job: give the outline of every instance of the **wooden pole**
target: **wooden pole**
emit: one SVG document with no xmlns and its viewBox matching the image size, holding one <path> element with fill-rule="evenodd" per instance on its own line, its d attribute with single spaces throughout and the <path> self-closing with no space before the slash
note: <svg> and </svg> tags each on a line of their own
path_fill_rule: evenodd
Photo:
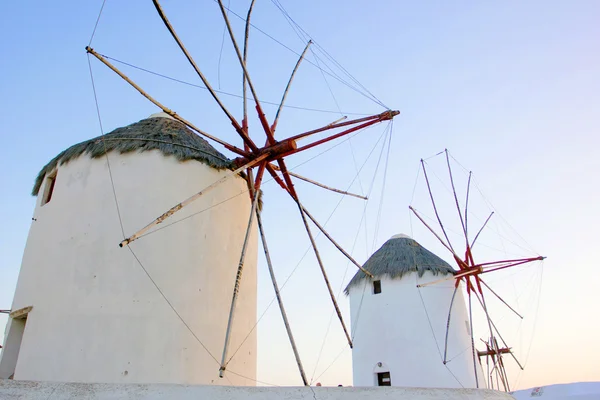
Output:
<svg viewBox="0 0 600 400">
<path fill-rule="evenodd" d="M 446 331 L 445 338 L 444 352 L 443 363 L 446 364 L 447 362 L 448 339 L 451 319 L 451 314 L 453 306 L 454 301 L 459 287 L 460 286 L 456 285 L 451 299 L 448 316 L 447 321 Z"/>
<path fill-rule="evenodd" d="M 129 237 L 123 240 L 119 245 L 121 247 L 127 245 L 137 239 L 155 225 L 162 223 L 166 219 L 181 209 L 227 180 L 236 175 L 245 169 L 254 165 L 270 155 L 268 153 L 260 156 L 246 164 L 227 174 L 187 199 L 179 203 L 157 218 L 152 222 Z"/>
<path fill-rule="evenodd" d="M 428 190 L 434 211 L 435 214 L 439 224 L 446 239 L 448 243 L 448 246 L 454 254 L 454 250 L 450 240 L 449 239 L 442 222 L 439 215 L 432 192 L 430 184 L 426 170 L 424 161 L 422 158 L 421 161 L 422 167 Z"/>
<path fill-rule="evenodd" d="M 301 205 L 302 210 L 330 241 L 343 255 L 347 257 L 349 261 L 359 268 L 363 273 L 373 279 L 373 275 L 370 272 L 366 270 L 348 253 L 338 244 L 324 228 L 324 227 L 320 225 L 312 215 L 307 211 L 305 207 Z"/>
<path fill-rule="evenodd" d="M 335 309 L 336 313 L 341 324 L 349 345 L 351 349 L 353 346 L 352 340 L 349 334 L 343 319 L 341 312 L 339 308 L 332 289 L 326 272 L 322 261 L 309 225 L 307 220 L 302 206 L 298 199 L 296 199 L 297 204 L 308 235 L 318 263 L 320 268 L 331 299 Z"/>
<path fill-rule="evenodd" d="M 293 176 L 299 179 L 315 185 L 334 192 L 366 200 L 368 200 L 368 197 L 356 194 L 338 189 L 325 185 L 303 176 L 292 172 L 288 171 L 289 175 Z M 279 167 L 273 164 L 270 164 L 273 169 L 279 170 Z"/>
<path fill-rule="evenodd" d="M 247 59 L 247 55 L 249 39 L 250 25 L 250 20 L 251 14 L 256 0 L 252 0 L 248 10 L 245 27 L 244 49 L 243 52 L 243 63 L 246 67 Z M 243 73 L 243 120 L 247 125 L 247 90 L 246 75 L 247 74 Z"/>
<path fill-rule="evenodd" d="M 312 40 L 309 40 L 304 50 L 301 54 L 295 66 L 289 79 L 285 89 L 280 103 L 277 111 L 275 117 L 274 121 L 271 127 L 271 131 L 274 133 L 276 129 L 280 114 L 281 111 L 284 104 L 292 82 L 299 67 L 301 63 L 304 58 L 307 51 L 312 43 Z"/>
<path fill-rule="evenodd" d="M 181 117 L 175 112 L 165 106 L 152 97 L 139 86 L 109 62 L 105 58 L 87 45 L 86 51 L 91 54 L 120 76 L 124 80 L 137 90 L 141 95 L 160 108 L 167 114 L 186 125 L 186 126 L 199 134 L 220 144 L 229 150 L 237 154 L 244 156 L 249 156 L 249 153 L 242 150 L 224 141 L 201 130 L 185 119 Z"/>
<path fill-rule="evenodd" d="M 480 291 L 481 297 L 481 299 L 479 299 L 479 295 L 475 293 L 477 297 L 480 302 L 485 313 L 488 324 L 488 326 L 492 343 L 493 348 L 500 359 L 500 354 L 499 349 L 497 345 L 497 342 L 493 341 L 494 335 L 493 329 L 491 323 L 491 321 L 483 293 L 483 292 Z M 479 281 L 478 277 L 476 276 L 474 280 Z M 479 284 L 478 286 L 479 290 L 480 290 L 481 290 Z"/>
<path fill-rule="evenodd" d="M 470 247 L 472 249 L 477 239 L 487 224 L 493 215 L 495 213 L 492 211 L 476 235 L 471 244 Z"/>
<path fill-rule="evenodd" d="M 441 238 L 424 220 L 411 205 L 409 208 L 415 215 L 425 226 L 440 242 L 443 246 L 451 252 L 457 261 L 461 259 L 455 254 L 455 253 Z"/>
<path fill-rule="evenodd" d="M 245 142 L 253 151 L 257 151 L 258 148 L 252 141 L 244 131 L 233 115 L 229 112 L 225 106 L 221 101 L 207 79 L 201 71 L 185 47 L 173 28 L 160 5 L 158 0 L 153 0 L 156 9 L 167 28 L 187 59 L 194 69 L 210 93 L 219 106 L 229 119 L 236 130 Z"/>
<path fill-rule="evenodd" d="M 454 182 L 453 177 L 451 166 L 450 164 L 448 150 L 445 148 L 445 152 L 448 169 L 452 190 L 460 220 L 463 230 L 465 237 L 467 247 L 469 242 L 466 229 L 465 222 L 463 218 L 458 199 Z"/>
<path fill-rule="evenodd" d="M 275 275 L 267 244 L 261 217 L 260 212 L 257 211 L 257 219 L 262 242 L 265 255 L 271 279 L 285 327 L 299 370 L 303 382 L 305 386 L 309 386 L 301 360 L 289 323 L 280 292 L 280 290 Z"/>
<path fill-rule="evenodd" d="M 246 252 L 252 229 L 254 217 L 256 215 L 258 200 L 259 196 L 255 193 L 253 200 L 247 228 L 242 248 L 234 285 L 232 298 L 226 332 L 224 346 L 222 355 L 221 364 L 219 371 L 219 375 L 222 379 L 227 366 L 227 355 L 231 334 L 239 291 L 244 265 Z"/>
<path fill-rule="evenodd" d="M 520 314 L 513 308 L 501 297 L 494 291 L 480 278 L 480 282 L 493 294 L 503 303 L 520 318 L 523 319 L 524 317 Z"/>
<path fill-rule="evenodd" d="M 465 206 L 464 216 L 465 222 L 465 235 L 467 238 L 467 244 L 468 242 L 468 205 L 470 189 L 471 180 L 472 176 L 472 172 L 470 170 L 468 179 L 466 195 Z"/>
<path fill-rule="evenodd" d="M 479 388 L 479 384 L 477 371 L 477 367 L 476 354 L 473 335 L 473 326 L 472 309 L 472 305 L 471 292 L 469 292 L 469 315 L 470 335 L 471 339 L 472 355 L 474 371 L 475 376 L 476 388 Z"/>
<path fill-rule="evenodd" d="M 489 321 L 491 325 L 502 342 L 504 346 L 508 348 L 509 347 L 506 342 L 501 335 L 498 329 L 495 325 L 491 319 L 489 319 Z M 513 353 L 511 351 L 510 353 L 511 355 L 522 371 L 524 368 Z M 481 300 L 478 296 L 476 292 L 475 293 L 475 294 L 480 303 L 483 307 L 483 304 Z"/>
<path fill-rule="evenodd" d="M 243 58 L 231 27 L 230 22 L 228 17 L 224 6 L 222 0 L 217 0 L 224 20 L 237 56 L 250 89 L 256 104 L 256 106 L 259 118 L 260 119 L 270 143 L 274 145 L 275 141 L 271 129 L 267 122 L 259 100 L 253 84 L 252 83 Z"/>
</svg>

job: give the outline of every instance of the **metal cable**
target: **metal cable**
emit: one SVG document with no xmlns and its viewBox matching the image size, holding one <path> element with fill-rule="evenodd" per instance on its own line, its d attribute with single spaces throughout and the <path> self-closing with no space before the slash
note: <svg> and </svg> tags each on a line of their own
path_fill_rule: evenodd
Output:
<svg viewBox="0 0 600 400">
<path fill-rule="evenodd" d="M 204 86 L 200 85 L 175 78 L 141 67 L 135 65 L 100 53 L 99 54 L 103 57 L 112 61 L 156 76 L 182 84 L 193 87 L 205 90 L 209 90 Z M 288 108 L 314 112 L 331 113 L 336 114 L 340 111 L 318 109 L 284 104 L 283 107 Z M 243 99 L 244 96 L 224 91 L 213 89 L 217 93 L 228 96 Z M 351 112 L 344 112 L 345 115 L 367 116 L 371 114 Z M 279 106 L 279 103 L 261 100 L 261 103 L 275 106 Z M 247 99 L 252 100 L 248 96 Z"/>
</svg>

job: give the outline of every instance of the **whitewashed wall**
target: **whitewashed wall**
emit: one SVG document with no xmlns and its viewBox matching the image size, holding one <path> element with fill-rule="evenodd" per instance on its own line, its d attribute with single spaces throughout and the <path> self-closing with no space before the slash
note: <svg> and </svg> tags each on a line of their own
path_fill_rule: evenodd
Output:
<svg viewBox="0 0 600 400">
<path fill-rule="evenodd" d="M 355 386 L 377 386 L 377 372 L 390 372 L 392 386 L 439 388 L 475 388 L 476 384 L 467 311 L 461 287 L 454 301 L 448 338 L 447 359 L 451 361 L 443 365 L 447 320 L 454 287 L 454 279 L 418 289 L 417 284 L 439 279 L 444 276 L 434 276 L 428 271 L 420 279 L 414 271 L 399 279 L 392 279 L 387 276 L 374 278 L 381 279 L 381 293 L 373 294 L 372 282 L 368 280 L 350 289 L 351 324 L 354 337 L 354 347 L 352 352 L 353 370 L 353 381 Z M 485 387 L 481 369 L 477 362 L 479 387 Z"/>
<path fill-rule="evenodd" d="M 51 201 L 41 206 L 43 187 L 40 191 L 24 255 L 12 309 L 34 306 L 28 317 L 16 367 L 15 380 L 88 382 L 136 382 L 197 384 L 254 385 L 256 374 L 256 335 L 251 334 L 230 364 L 230 369 L 251 379 L 228 373 L 225 380 L 218 378 L 219 365 L 196 340 L 172 310 L 127 248 L 119 248 L 118 244 L 123 238 L 110 182 L 106 157 L 95 159 L 82 156 L 59 168 Z M 165 221 L 160 227 L 207 209 L 208 210 L 132 243 L 131 248 L 177 311 L 214 357 L 220 360 L 233 286 L 250 209 L 245 180 L 235 177 Z M 130 235 L 182 200 L 217 180 L 229 171 L 217 171 L 195 161 L 179 162 L 156 151 L 126 154 L 108 153 L 125 235 Z M 250 331 L 256 321 L 256 279 L 257 235 L 253 229 L 244 272 L 231 344 L 232 354 Z M 224 204 L 217 203 L 240 194 Z"/>
<path fill-rule="evenodd" d="M 513 400 L 509 394 L 485 389 L 436 389 L 385 387 L 378 388 L 328 387 L 231 387 L 205 386 L 155 385 L 111 384 L 80 384 L 0 380 L 0 398 L 31 400 L 72 400 L 76 399 L 97 400 L 143 399 L 148 400 L 170 399 L 187 400 L 205 399 L 250 400 L 289 400 L 294 399 L 317 400 L 365 400 L 394 399 L 427 400 Z"/>
</svg>

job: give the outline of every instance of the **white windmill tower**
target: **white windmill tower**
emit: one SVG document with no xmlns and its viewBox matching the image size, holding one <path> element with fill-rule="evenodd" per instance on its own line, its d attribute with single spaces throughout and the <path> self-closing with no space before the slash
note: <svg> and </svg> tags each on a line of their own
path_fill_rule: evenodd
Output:
<svg viewBox="0 0 600 400">
<path fill-rule="evenodd" d="M 152 118 L 73 147 L 60 154 L 41 173 L 35 191 L 41 190 L 13 305 L 13 314 L 0 367 L 0 376 L 14 374 L 16 379 L 88 382 L 149 382 L 251 384 L 256 382 L 255 334 L 256 310 L 256 222 L 276 296 L 303 383 L 309 385 L 285 312 L 268 250 L 260 212 L 262 178 L 270 176 L 294 202 L 305 229 L 349 347 L 352 343 L 317 247 L 310 221 L 358 268 L 362 268 L 305 208 L 294 185 L 299 179 L 338 193 L 350 194 L 291 172 L 286 163 L 287 158 L 395 118 L 400 112 L 389 109 L 366 90 L 362 94 L 384 108 L 378 113 L 348 120 L 345 116 L 325 125 L 311 126 L 285 137 L 275 136 L 279 118 L 296 71 L 312 43 L 309 39 L 290 76 L 274 118 L 267 118 L 247 68 L 247 48 L 252 2 L 246 19 L 243 52 L 235 37 L 224 3 L 217 1 L 242 71 L 243 117 L 240 121 L 230 112 L 179 38 L 158 0 L 153 0 L 158 15 L 213 99 L 231 123 L 243 146 L 237 146 L 201 129 L 153 97 L 113 64 L 119 62 L 92 49 L 93 32 L 85 51 L 113 71 L 169 117 Z M 248 100 L 253 100 L 258 119 L 258 135 L 248 125 Z M 235 159 L 229 161 L 195 134 L 203 137 L 232 153 Z M 130 276 L 134 268 L 141 269 L 145 276 Z M 61 364 L 58 368 L 53 359 L 60 354 Z M 156 298 L 150 298 L 149 282 Z"/>
<path fill-rule="evenodd" d="M 437 285 L 434 290 L 421 290 L 416 286 L 455 274 L 450 265 L 406 235 L 396 235 L 383 244 L 362 266 L 372 274 L 372 279 L 359 271 L 348 284 L 345 292 L 349 295 L 354 348 L 352 352 L 354 386 L 395 386 L 441 388 L 477 388 L 474 370 L 481 378 L 482 372 L 479 363 L 474 364 L 471 352 L 471 328 L 461 288 L 452 279 Z"/>
<path fill-rule="evenodd" d="M 115 194 L 119 198 L 121 226 L 126 232 L 146 223 L 162 211 L 229 173 L 230 162 L 203 139 L 166 114 L 159 114 L 99 137 L 71 146 L 48 163 L 39 174 L 33 192 L 37 200 L 6 333 L 0 367 L 0 377 L 22 380 L 86 382 L 154 382 L 189 384 L 219 384 L 253 385 L 256 374 L 256 336 L 251 334 L 229 366 L 237 374 L 220 381 L 214 359 L 222 346 L 241 247 L 245 237 L 251 202 L 247 195 L 246 180 L 239 176 L 232 177 L 180 212 L 179 217 L 187 220 L 157 231 L 130 246 L 131 251 L 118 247 L 116 238 L 123 237 L 115 208 Z M 250 236 L 236 319 L 231 335 L 232 346 L 238 347 L 256 322 L 256 266 L 257 238 L 255 225 L 249 232 Z M 225 207 L 213 207 L 225 199 L 230 199 Z"/>
</svg>

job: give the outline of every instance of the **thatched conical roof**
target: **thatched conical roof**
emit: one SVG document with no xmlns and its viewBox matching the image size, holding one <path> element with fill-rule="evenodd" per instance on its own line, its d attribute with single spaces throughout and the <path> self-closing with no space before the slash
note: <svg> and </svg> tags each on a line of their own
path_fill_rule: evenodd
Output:
<svg viewBox="0 0 600 400">
<path fill-rule="evenodd" d="M 441 275 L 452 274 L 456 271 L 449 264 L 433 253 L 423 247 L 417 242 L 411 238 L 405 235 L 396 235 L 384 243 L 364 264 L 363 268 L 372 273 L 375 279 L 386 276 L 395 279 L 401 279 L 406 273 L 413 272 L 417 272 L 421 277 L 427 271 L 431 271 L 434 275 L 443 274 Z M 359 285 L 367 276 L 362 271 L 358 271 L 348 284 L 345 290 L 347 294 L 351 287 Z"/>
<path fill-rule="evenodd" d="M 55 169 L 58 165 L 62 165 L 84 154 L 88 155 L 93 158 L 99 158 L 111 151 L 117 151 L 122 154 L 136 151 L 141 152 L 153 150 L 160 150 L 163 154 L 175 156 L 179 161 L 196 160 L 216 169 L 224 169 L 231 168 L 231 161 L 215 149 L 205 140 L 190 130 L 182 123 L 163 113 L 158 113 L 148 118 L 124 127 L 118 128 L 107 134 L 73 145 L 60 153 L 41 169 L 37 177 L 31 194 L 37 196 L 45 175 Z"/>
</svg>

